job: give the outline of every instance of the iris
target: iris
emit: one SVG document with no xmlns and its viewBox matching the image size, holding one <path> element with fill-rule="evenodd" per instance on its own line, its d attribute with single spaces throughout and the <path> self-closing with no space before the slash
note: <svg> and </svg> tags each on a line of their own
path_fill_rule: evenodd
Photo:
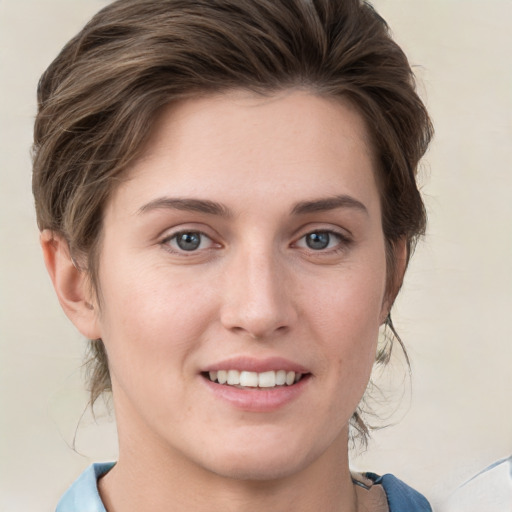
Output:
<svg viewBox="0 0 512 512">
<path fill-rule="evenodd" d="M 181 250 L 188 251 L 193 251 L 199 248 L 201 241 L 201 234 L 196 232 L 183 232 L 176 235 L 176 243 Z"/>
<path fill-rule="evenodd" d="M 306 244 L 310 249 L 319 250 L 325 249 L 329 246 L 330 240 L 330 234 L 327 232 L 314 232 L 306 235 Z"/>
</svg>

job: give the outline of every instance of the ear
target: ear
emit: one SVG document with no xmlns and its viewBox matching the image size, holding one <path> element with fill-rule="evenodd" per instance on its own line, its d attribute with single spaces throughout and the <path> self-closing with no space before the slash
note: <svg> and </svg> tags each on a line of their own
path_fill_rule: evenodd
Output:
<svg viewBox="0 0 512 512">
<path fill-rule="evenodd" d="M 405 237 L 403 237 L 393 243 L 389 250 L 392 254 L 387 254 L 388 276 L 386 286 L 386 291 L 382 307 L 380 320 L 382 325 L 389 314 L 398 293 L 402 285 L 405 272 L 407 267 L 409 256 L 409 250 L 407 241 Z"/>
<path fill-rule="evenodd" d="M 44 230 L 40 236 L 40 242 L 42 247 L 45 264 L 56 292 L 59 301 L 66 315 L 82 334 L 89 339 L 97 339 L 101 337 L 98 320 L 98 308 L 95 300 L 92 295 L 87 273 L 79 269 L 71 257 L 67 241 L 60 235 L 49 230 Z"/>
</svg>

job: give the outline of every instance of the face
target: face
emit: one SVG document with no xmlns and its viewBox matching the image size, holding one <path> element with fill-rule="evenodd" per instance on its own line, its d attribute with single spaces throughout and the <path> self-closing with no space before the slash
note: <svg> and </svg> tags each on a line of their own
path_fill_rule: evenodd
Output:
<svg viewBox="0 0 512 512">
<path fill-rule="evenodd" d="M 120 456 L 135 449 L 139 458 L 165 455 L 185 467 L 230 477 L 264 479 L 293 474 L 343 455 L 346 451 L 348 422 L 364 392 L 373 363 L 379 326 L 386 316 L 386 260 L 374 166 L 363 120 L 350 104 L 328 100 L 303 92 L 287 92 L 266 99 L 243 91 L 185 101 L 163 110 L 143 154 L 127 172 L 127 179 L 116 190 L 105 212 L 99 272 L 101 303 L 95 329 L 104 342 L 108 354 L 120 440 Z"/>
</svg>

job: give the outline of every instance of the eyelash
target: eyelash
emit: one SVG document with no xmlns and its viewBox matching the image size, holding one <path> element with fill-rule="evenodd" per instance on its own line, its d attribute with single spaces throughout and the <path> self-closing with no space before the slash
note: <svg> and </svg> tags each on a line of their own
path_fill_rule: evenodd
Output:
<svg viewBox="0 0 512 512">
<path fill-rule="evenodd" d="M 191 256 L 198 252 L 214 248 L 213 246 L 215 243 L 210 236 L 203 232 L 199 230 L 194 230 L 182 230 L 164 238 L 160 243 L 165 249 L 174 254 L 178 254 L 182 256 Z M 176 245 L 178 238 L 181 234 L 181 236 L 188 235 L 199 235 L 200 239 L 199 243 L 199 247 L 195 249 L 187 250 L 180 247 L 172 247 L 171 242 L 176 239 Z M 212 246 L 207 248 L 200 249 L 201 244 L 205 243 L 205 239 L 207 239 L 211 242 Z M 218 243 L 217 246 L 221 246 Z"/>
<path fill-rule="evenodd" d="M 317 249 L 314 249 L 310 247 L 305 247 L 303 248 L 315 255 L 326 255 L 337 254 L 344 251 L 352 244 L 352 240 L 346 235 L 335 230 L 321 229 L 309 231 L 300 237 L 293 245 L 298 246 L 300 241 L 305 240 L 304 244 L 307 245 L 306 237 L 313 235 L 321 236 L 322 235 L 328 235 L 329 237 L 328 244 L 331 244 L 333 237 L 337 239 L 337 243 L 333 247 L 329 247 Z"/>
<path fill-rule="evenodd" d="M 352 240 L 346 235 L 334 230 L 319 229 L 309 231 L 296 240 L 291 246 L 303 249 L 317 255 L 324 255 L 337 254 L 346 250 L 352 244 Z M 185 257 L 193 255 L 203 251 L 221 247 L 221 244 L 216 244 L 210 236 L 199 230 L 194 230 L 182 230 L 165 237 L 160 243 L 166 250 L 174 254 L 178 254 Z M 329 235 L 328 244 L 331 244 L 333 237 L 339 240 L 334 247 L 329 247 L 314 249 L 308 245 L 307 241 L 304 242 L 307 247 L 300 247 L 299 242 L 307 239 L 307 237 L 314 235 L 320 236 L 325 235 Z M 199 236 L 199 243 L 198 247 L 188 250 L 178 246 L 173 247 L 172 242 L 174 240 L 176 244 L 179 237 L 184 235 Z M 205 239 L 209 240 L 211 244 L 209 247 L 201 248 L 201 245 L 206 241 Z"/>
</svg>

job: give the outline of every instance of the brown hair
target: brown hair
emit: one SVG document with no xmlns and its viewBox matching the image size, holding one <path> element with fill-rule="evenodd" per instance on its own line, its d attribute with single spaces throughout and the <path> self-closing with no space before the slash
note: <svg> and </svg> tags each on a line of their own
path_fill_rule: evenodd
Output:
<svg viewBox="0 0 512 512">
<path fill-rule="evenodd" d="M 368 2 L 357 0 L 167 0 L 119 0 L 104 8 L 68 43 L 42 76 L 38 90 L 39 109 L 35 124 L 34 145 L 33 187 L 39 228 L 52 230 L 67 239 L 72 256 L 89 276 L 97 292 L 98 249 L 100 244 L 103 210 L 113 189 L 127 166 L 139 153 L 158 111 L 166 104 L 187 97 L 241 87 L 264 95 L 288 88 L 302 88 L 323 96 L 349 98 L 365 118 L 374 147 L 381 191 L 383 225 L 388 257 L 388 284 L 394 275 L 393 244 L 405 238 L 410 253 L 418 236 L 424 233 L 426 218 L 423 203 L 416 184 L 417 166 L 432 136 L 432 128 L 426 109 L 415 91 L 414 78 L 406 56 L 390 36 L 387 25 Z M 106 353 L 101 340 L 91 340 L 90 387 L 92 404 L 103 391 L 111 389 Z M 357 411 L 352 423 L 365 436 L 368 430 Z M 380 353 L 378 360 L 385 361 L 388 355 Z"/>
</svg>

